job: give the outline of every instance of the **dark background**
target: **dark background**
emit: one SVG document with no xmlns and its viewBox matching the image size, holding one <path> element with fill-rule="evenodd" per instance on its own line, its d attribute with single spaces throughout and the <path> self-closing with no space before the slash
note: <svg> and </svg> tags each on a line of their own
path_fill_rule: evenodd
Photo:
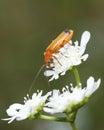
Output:
<svg viewBox="0 0 104 130">
<path fill-rule="evenodd" d="M 93 95 L 89 101 L 84 107 L 80 109 L 77 119 L 77 122 L 79 130 L 104 130 L 104 99 L 103 78 L 104 72 L 103 68 L 104 64 L 104 18 L 104 0 L 43 0 L 0 0 L 0 118 L 4 118 L 7 117 L 5 110 L 7 109 L 10 104 L 17 102 L 22 103 L 23 99 L 26 95 L 31 84 L 37 72 L 44 63 L 44 56 L 43 56 L 45 49 L 56 36 L 66 28 L 70 28 L 74 30 L 73 41 L 80 40 L 81 35 L 83 31 L 87 30 L 91 32 L 91 38 L 88 44 L 86 52 L 89 56 L 88 60 L 82 64 L 78 68 L 81 76 L 81 80 L 85 87 L 86 80 L 90 75 L 94 76 L 96 80 L 100 77 L 102 81 L 101 85 L 98 91 Z M 6 121 L 0 121 L 0 130 L 43 130 L 41 129 L 50 130 L 58 130 L 56 129 L 65 130 L 69 130 L 69 124 L 65 123 L 58 123 L 49 121 L 35 120 L 30 121 L 28 120 L 18 122 L 16 121 L 8 125 Z M 31 92 L 31 94 L 38 89 L 44 90 L 44 93 L 55 88 L 59 88 L 60 89 L 67 84 L 71 82 L 74 83 L 73 73 L 71 72 L 60 78 L 59 80 L 51 82 L 51 87 L 49 87 L 47 80 L 43 75 L 44 69 L 40 74 Z"/>
</svg>

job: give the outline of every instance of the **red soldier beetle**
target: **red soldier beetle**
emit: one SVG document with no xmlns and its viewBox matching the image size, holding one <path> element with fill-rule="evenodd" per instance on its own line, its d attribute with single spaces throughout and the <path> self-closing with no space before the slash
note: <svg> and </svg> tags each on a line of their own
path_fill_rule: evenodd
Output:
<svg viewBox="0 0 104 130">
<path fill-rule="evenodd" d="M 51 67 L 50 66 L 52 57 L 56 58 L 53 56 L 52 55 L 52 54 L 57 53 L 58 53 L 60 48 L 61 48 L 70 41 L 73 35 L 73 30 L 69 30 L 67 29 L 60 34 L 59 35 L 56 39 L 54 39 L 46 49 L 45 54 L 44 52 L 45 62 L 45 66 Z"/>
</svg>

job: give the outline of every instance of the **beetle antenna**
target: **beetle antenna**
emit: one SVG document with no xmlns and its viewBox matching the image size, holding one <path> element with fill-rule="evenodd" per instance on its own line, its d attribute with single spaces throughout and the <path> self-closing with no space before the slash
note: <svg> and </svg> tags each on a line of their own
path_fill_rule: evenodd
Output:
<svg viewBox="0 0 104 130">
<path fill-rule="evenodd" d="M 32 83 L 29 89 L 29 94 L 31 90 L 32 90 L 33 86 L 35 83 L 40 73 L 44 67 L 46 65 L 42 65 L 41 67 L 34 78 Z"/>
</svg>

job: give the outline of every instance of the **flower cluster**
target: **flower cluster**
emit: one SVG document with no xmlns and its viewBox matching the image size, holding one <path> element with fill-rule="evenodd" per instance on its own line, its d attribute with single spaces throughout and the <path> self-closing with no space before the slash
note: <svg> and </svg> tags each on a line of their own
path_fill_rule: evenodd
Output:
<svg viewBox="0 0 104 130">
<path fill-rule="evenodd" d="M 97 82 L 95 82 L 93 77 L 89 77 L 89 79 L 87 81 L 87 86 L 83 88 L 82 89 L 82 84 L 79 89 L 78 86 L 74 87 L 73 86 L 71 83 L 71 91 L 69 90 L 69 86 L 67 86 L 62 89 L 62 93 L 58 90 L 53 90 L 52 96 L 49 98 L 49 102 L 47 102 L 44 108 L 44 111 L 52 114 L 58 113 L 65 112 L 71 113 L 76 106 L 77 106 L 77 110 L 79 106 L 80 107 L 85 104 L 88 99 L 92 94 L 94 92 L 98 89 L 99 86 L 101 81 L 100 82 L 100 78 Z"/>
<path fill-rule="evenodd" d="M 87 44 L 90 38 L 90 33 L 87 31 L 86 31 L 82 34 L 81 39 L 80 46 L 78 43 L 78 41 L 77 41 L 73 43 L 71 42 L 73 41 L 70 41 L 63 47 L 59 50 L 59 53 L 54 53 L 52 59 L 53 57 L 53 61 L 50 66 L 51 66 L 51 68 L 47 68 L 47 69 L 44 73 L 44 75 L 48 77 L 51 76 L 52 76 L 50 80 L 48 81 L 52 81 L 54 79 L 58 79 L 59 77 L 59 75 L 63 75 L 67 72 L 66 71 L 70 69 L 74 66 L 76 66 L 82 63 L 82 61 L 84 61 L 88 58 L 88 54 L 84 54 L 86 47 Z M 54 57 L 55 55 L 55 59 Z"/>
</svg>

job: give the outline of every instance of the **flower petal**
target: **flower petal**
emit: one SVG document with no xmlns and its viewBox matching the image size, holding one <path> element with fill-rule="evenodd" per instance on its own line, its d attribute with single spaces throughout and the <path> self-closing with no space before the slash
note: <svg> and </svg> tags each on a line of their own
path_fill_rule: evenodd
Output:
<svg viewBox="0 0 104 130">
<path fill-rule="evenodd" d="M 24 106 L 18 103 L 16 103 L 11 105 L 10 106 L 7 110 L 8 111 L 6 111 L 9 116 L 15 116 L 13 115 L 17 114 L 18 110 L 19 110 Z"/>
<path fill-rule="evenodd" d="M 101 82 L 101 78 L 100 80 L 99 78 L 97 82 L 95 82 L 93 77 L 92 76 L 90 77 L 89 78 L 87 81 L 86 96 L 89 96 L 93 93 L 99 88 Z"/>
<path fill-rule="evenodd" d="M 82 34 L 81 38 L 81 42 L 80 43 L 81 47 L 85 47 L 88 42 L 90 38 L 90 32 L 86 31 Z"/>
</svg>

